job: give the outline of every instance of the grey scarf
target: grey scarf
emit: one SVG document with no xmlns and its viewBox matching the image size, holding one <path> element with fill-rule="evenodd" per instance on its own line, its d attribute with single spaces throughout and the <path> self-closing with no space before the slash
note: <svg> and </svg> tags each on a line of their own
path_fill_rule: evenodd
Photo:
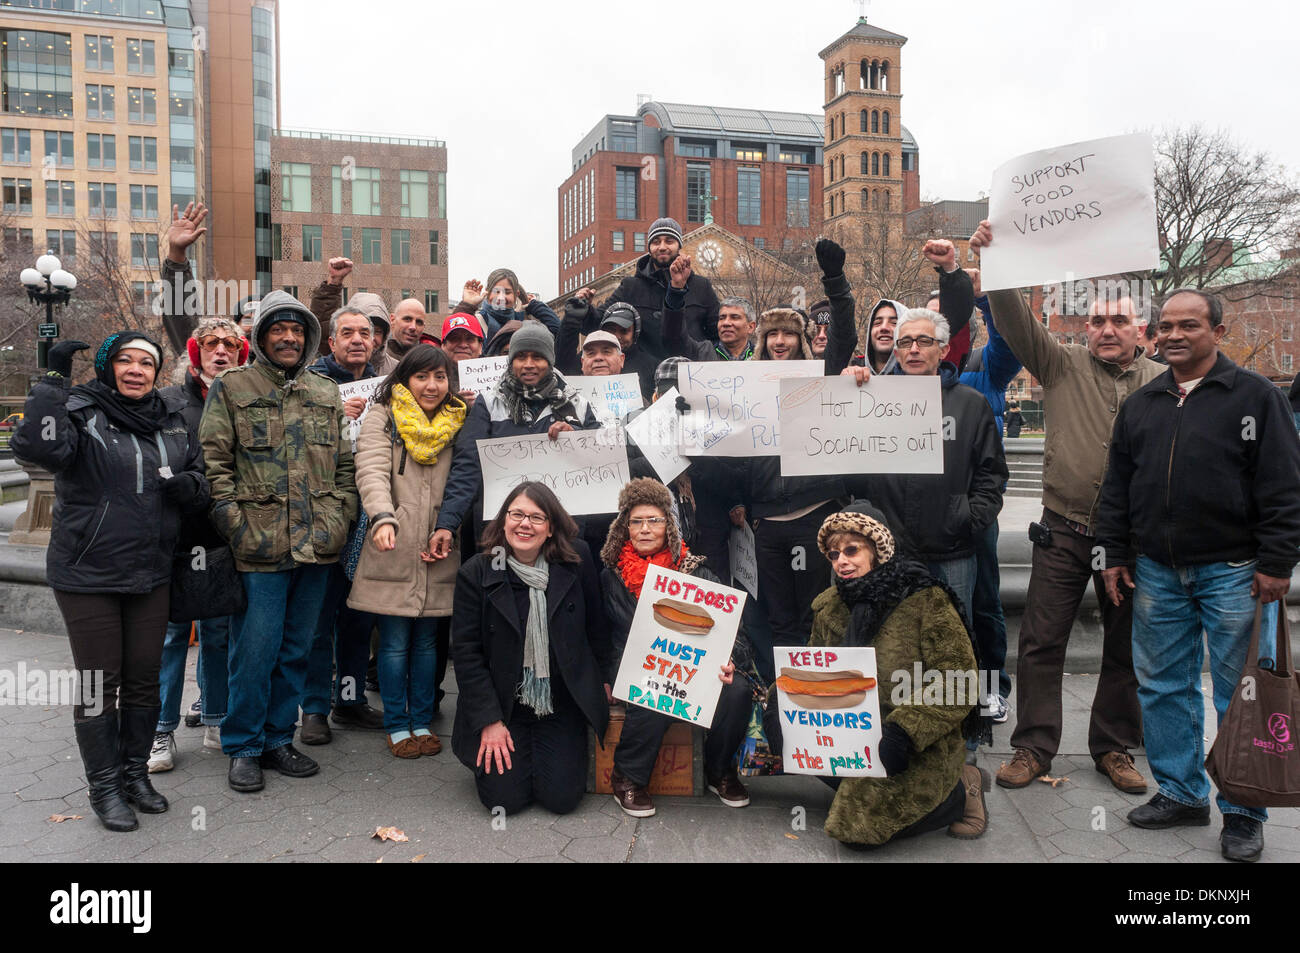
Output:
<svg viewBox="0 0 1300 953">
<path fill-rule="evenodd" d="M 546 592 L 549 580 L 549 566 L 544 556 L 539 554 L 535 565 L 529 566 L 520 562 L 512 555 L 507 558 L 507 565 L 529 587 L 529 609 L 526 623 L 522 681 L 517 690 L 517 698 L 533 709 L 539 718 L 554 712 L 549 674 L 549 646 Z"/>
</svg>

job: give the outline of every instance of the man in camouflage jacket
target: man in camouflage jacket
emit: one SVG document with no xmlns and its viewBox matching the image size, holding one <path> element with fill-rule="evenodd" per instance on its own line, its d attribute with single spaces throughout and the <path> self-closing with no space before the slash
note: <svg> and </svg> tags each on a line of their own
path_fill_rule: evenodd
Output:
<svg viewBox="0 0 1300 953">
<path fill-rule="evenodd" d="M 262 300 L 251 338 L 252 363 L 220 374 L 211 386 L 199 430 L 207 471 L 214 486 L 210 519 L 230 544 L 249 605 L 232 620 L 230 643 L 230 692 L 228 712 L 222 726 L 222 748 L 231 759 L 229 785 L 239 792 L 263 788 L 262 767 L 271 767 L 292 778 L 316 774 L 319 765 L 293 748 L 292 739 L 304 689 L 307 661 L 330 564 L 337 561 L 358 506 L 353 461 L 336 383 L 307 369 L 319 346 L 320 326 L 310 311 L 286 292 L 273 291 Z"/>
</svg>

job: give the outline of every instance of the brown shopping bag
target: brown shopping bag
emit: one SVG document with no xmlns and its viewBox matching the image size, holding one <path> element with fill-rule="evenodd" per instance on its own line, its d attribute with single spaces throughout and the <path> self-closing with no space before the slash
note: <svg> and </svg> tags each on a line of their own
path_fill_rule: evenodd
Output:
<svg viewBox="0 0 1300 953">
<path fill-rule="evenodd" d="M 1259 667 L 1259 648 L 1262 604 L 1257 601 L 1250 645 L 1241 677 L 1204 766 L 1223 796 L 1239 805 L 1256 808 L 1300 806 L 1300 753 L 1297 749 L 1297 729 L 1300 722 L 1300 677 L 1293 668 L 1285 603 L 1279 604 L 1275 669 L 1270 670 Z"/>
</svg>

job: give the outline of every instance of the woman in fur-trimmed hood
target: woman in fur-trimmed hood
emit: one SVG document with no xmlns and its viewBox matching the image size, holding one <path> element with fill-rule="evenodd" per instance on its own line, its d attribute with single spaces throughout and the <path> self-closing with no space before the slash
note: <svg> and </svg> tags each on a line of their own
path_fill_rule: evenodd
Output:
<svg viewBox="0 0 1300 953">
<path fill-rule="evenodd" d="M 777 307 L 761 313 L 757 331 L 758 344 L 752 360 L 814 360 L 804 332 L 806 316 L 801 310 L 791 307 Z M 783 338 L 769 342 L 769 335 L 775 332 L 783 332 Z"/>
</svg>

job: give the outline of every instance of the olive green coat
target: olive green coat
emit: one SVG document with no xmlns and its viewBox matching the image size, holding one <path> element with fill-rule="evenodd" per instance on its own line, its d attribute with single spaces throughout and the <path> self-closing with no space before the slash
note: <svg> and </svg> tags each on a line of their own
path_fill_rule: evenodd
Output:
<svg viewBox="0 0 1300 953">
<path fill-rule="evenodd" d="M 946 594 L 939 587 L 931 587 L 905 598 L 883 622 L 874 642 L 882 720 L 898 724 L 907 734 L 915 748 L 906 771 L 889 778 L 846 778 L 840 782 L 824 829 L 831 836 L 846 843 L 882 844 L 935 809 L 956 787 L 966 752 L 960 725 L 977 698 L 973 678 L 965 683 L 971 687 L 970 702 L 964 705 L 922 704 L 924 681 L 913 698 L 914 666 L 919 661 L 922 671 L 973 673 L 976 663 L 964 625 Z M 843 646 L 851 614 L 833 585 L 813 600 L 814 618 L 810 646 Z"/>
</svg>

